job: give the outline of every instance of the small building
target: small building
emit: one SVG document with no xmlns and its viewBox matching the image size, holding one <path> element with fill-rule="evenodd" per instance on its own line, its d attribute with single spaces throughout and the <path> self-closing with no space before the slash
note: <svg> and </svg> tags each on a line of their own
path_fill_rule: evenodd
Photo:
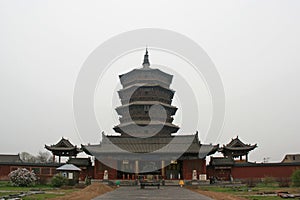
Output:
<svg viewBox="0 0 300 200">
<path fill-rule="evenodd" d="M 56 169 L 60 174 L 68 179 L 68 185 L 74 185 L 79 183 L 79 174 L 81 170 L 81 169 L 72 164 L 66 164 L 61 166 Z"/>
<path fill-rule="evenodd" d="M 83 181 L 87 178 L 85 177 L 93 177 L 93 172 L 94 170 L 92 165 L 91 158 L 70 158 L 67 162 L 67 164 L 72 164 L 76 166 L 81 169 L 79 176 L 79 180 L 82 181 Z"/>
<path fill-rule="evenodd" d="M 78 153 L 82 152 L 82 150 L 75 145 L 75 146 L 68 140 L 62 137 L 62 138 L 60 141 L 53 145 L 45 145 L 45 148 L 50 151 L 52 152 L 53 156 L 53 162 L 55 162 L 55 156 L 58 156 L 59 158 L 59 163 L 61 163 L 61 157 L 76 157 Z"/>
<path fill-rule="evenodd" d="M 224 156 L 224 158 L 233 159 L 231 160 L 236 160 L 236 158 L 239 158 L 239 161 L 243 161 L 248 162 L 248 153 L 256 148 L 257 148 L 257 144 L 252 145 L 243 143 L 237 136 L 237 137 L 231 140 L 227 145 L 223 145 L 218 151 L 222 153 Z"/>
<path fill-rule="evenodd" d="M 285 155 L 284 160 L 283 158 L 282 163 L 295 163 L 300 162 L 300 154 L 289 154 Z"/>
</svg>

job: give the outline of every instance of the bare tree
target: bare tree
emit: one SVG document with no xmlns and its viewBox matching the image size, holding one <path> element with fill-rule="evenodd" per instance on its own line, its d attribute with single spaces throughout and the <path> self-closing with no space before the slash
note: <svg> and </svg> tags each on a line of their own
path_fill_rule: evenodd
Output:
<svg viewBox="0 0 300 200">
<path fill-rule="evenodd" d="M 24 162 L 26 162 L 35 163 L 36 161 L 36 160 L 35 156 L 32 155 L 27 152 L 22 152 L 18 155 L 20 155 L 20 159 Z"/>
<path fill-rule="evenodd" d="M 49 152 L 45 152 L 39 151 L 38 155 L 36 157 L 36 162 L 39 163 L 47 163 L 52 162 L 52 156 Z"/>
<path fill-rule="evenodd" d="M 34 163 L 47 163 L 52 162 L 52 156 L 49 152 L 45 152 L 39 151 L 38 155 L 36 156 L 29 154 L 31 153 L 25 152 L 21 152 L 20 154 L 20 158 L 23 162 Z"/>
</svg>

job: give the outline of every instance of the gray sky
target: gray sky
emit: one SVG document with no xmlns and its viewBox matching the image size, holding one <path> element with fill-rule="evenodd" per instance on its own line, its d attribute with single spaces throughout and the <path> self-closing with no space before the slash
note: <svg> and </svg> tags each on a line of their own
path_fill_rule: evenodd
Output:
<svg viewBox="0 0 300 200">
<path fill-rule="evenodd" d="M 26 151 L 35 154 L 47 144 L 53 144 L 63 136 L 68 138 L 78 146 L 81 142 L 76 132 L 72 107 L 72 97 L 76 78 L 83 63 L 94 49 L 112 36 L 138 28 L 160 28 L 172 30 L 184 34 L 199 44 L 207 53 L 213 61 L 223 81 L 226 97 L 226 116 L 224 128 L 218 143 L 224 144 L 237 135 L 247 143 L 257 143 L 259 147 L 250 154 L 250 160 L 260 162 L 266 157 L 270 157 L 270 161 L 280 161 L 286 153 L 300 153 L 299 140 L 299 131 L 300 95 L 298 75 L 300 71 L 300 38 L 300 1 L 292 1 L 197 1 L 117 1 L 9 1 L 0 2 L 0 89 L 1 93 L 0 116 L 0 153 L 15 153 Z M 149 57 L 154 63 L 162 60 L 157 52 Z M 137 53 L 135 62 L 140 66 L 141 56 Z M 130 63 L 128 69 L 136 67 L 136 63 Z M 92 143 L 98 142 L 97 135 Z M 176 90 L 176 83 L 170 87 Z M 111 128 L 115 125 L 112 119 Z"/>
</svg>

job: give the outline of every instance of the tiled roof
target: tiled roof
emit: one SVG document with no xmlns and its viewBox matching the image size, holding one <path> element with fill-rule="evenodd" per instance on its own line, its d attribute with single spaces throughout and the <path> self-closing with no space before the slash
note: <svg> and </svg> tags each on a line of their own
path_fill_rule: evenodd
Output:
<svg viewBox="0 0 300 200">
<path fill-rule="evenodd" d="M 93 155 L 95 154 L 105 154 L 110 153 L 114 154 L 118 153 L 129 153 L 127 152 L 136 153 L 152 153 L 163 154 L 167 153 L 170 154 L 183 153 L 183 152 L 187 153 L 198 154 L 204 157 L 215 152 L 219 146 L 207 145 L 201 144 L 195 136 L 196 135 L 183 135 L 181 136 L 160 137 L 140 138 L 130 137 L 108 136 L 104 136 L 102 142 L 97 145 L 91 145 L 83 146 L 83 150 L 88 153 Z"/>
<path fill-rule="evenodd" d="M 64 138 L 63 137 L 60 141 L 53 145 L 45 145 L 45 148 L 50 151 L 71 151 L 76 152 L 78 153 L 82 151 L 75 145 L 75 146 L 68 140 Z"/>
<path fill-rule="evenodd" d="M 69 164 L 73 164 L 80 167 L 87 166 L 91 166 L 92 164 L 90 158 L 71 158 L 66 162 Z"/>
<path fill-rule="evenodd" d="M 17 154 L 17 155 L 4 154 L 0 154 L 0 163 L 20 163 L 23 161 L 19 158 L 21 157 Z"/>
<path fill-rule="evenodd" d="M 81 171 L 81 169 L 72 164 L 67 164 L 63 165 L 57 168 L 56 170 L 61 171 Z"/>
<path fill-rule="evenodd" d="M 216 157 L 211 157 L 210 165 L 217 166 L 230 166 L 234 165 L 234 160 L 232 158 Z"/>
<path fill-rule="evenodd" d="M 243 143 L 238 137 L 237 137 L 233 139 L 226 145 L 225 145 L 219 149 L 220 152 L 229 151 L 250 151 L 256 148 L 257 146 L 257 144 L 253 145 Z"/>
<path fill-rule="evenodd" d="M 249 151 L 254 149 L 258 146 L 256 145 L 250 145 L 252 146 L 237 147 L 226 147 L 226 146 L 220 149 L 224 149 L 232 151 Z"/>
<path fill-rule="evenodd" d="M 52 147 L 60 147 L 69 148 L 73 148 L 74 146 L 70 141 L 62 137 L 62 139 L 60 141 L 53 145 L 50 146 Z"/>
</svg>

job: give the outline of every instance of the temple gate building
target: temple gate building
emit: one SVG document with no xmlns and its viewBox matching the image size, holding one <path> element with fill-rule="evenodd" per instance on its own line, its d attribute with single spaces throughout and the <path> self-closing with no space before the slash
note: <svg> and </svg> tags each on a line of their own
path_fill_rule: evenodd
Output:
<svg viewBox="0 0 300 200">
<path fill-rule="evenodd" d="M 249 165 L 248 158 L 248 153 L 256 148 L 257 148 L 257 144 L 252 145 L 250 144 L 246 144 L 240 140 L 237 135 L 237 137 L 233 139 L 227 144 L 218 149 L 218 151 L 222 153 L 224 157 L 211 157 L 209 168 L 209 175 L 218 179 L 223 180 L 229 180 L 233 178 L 233 174 L 232 170 L 234 166 L 241 165 Z"/>
</svg>

